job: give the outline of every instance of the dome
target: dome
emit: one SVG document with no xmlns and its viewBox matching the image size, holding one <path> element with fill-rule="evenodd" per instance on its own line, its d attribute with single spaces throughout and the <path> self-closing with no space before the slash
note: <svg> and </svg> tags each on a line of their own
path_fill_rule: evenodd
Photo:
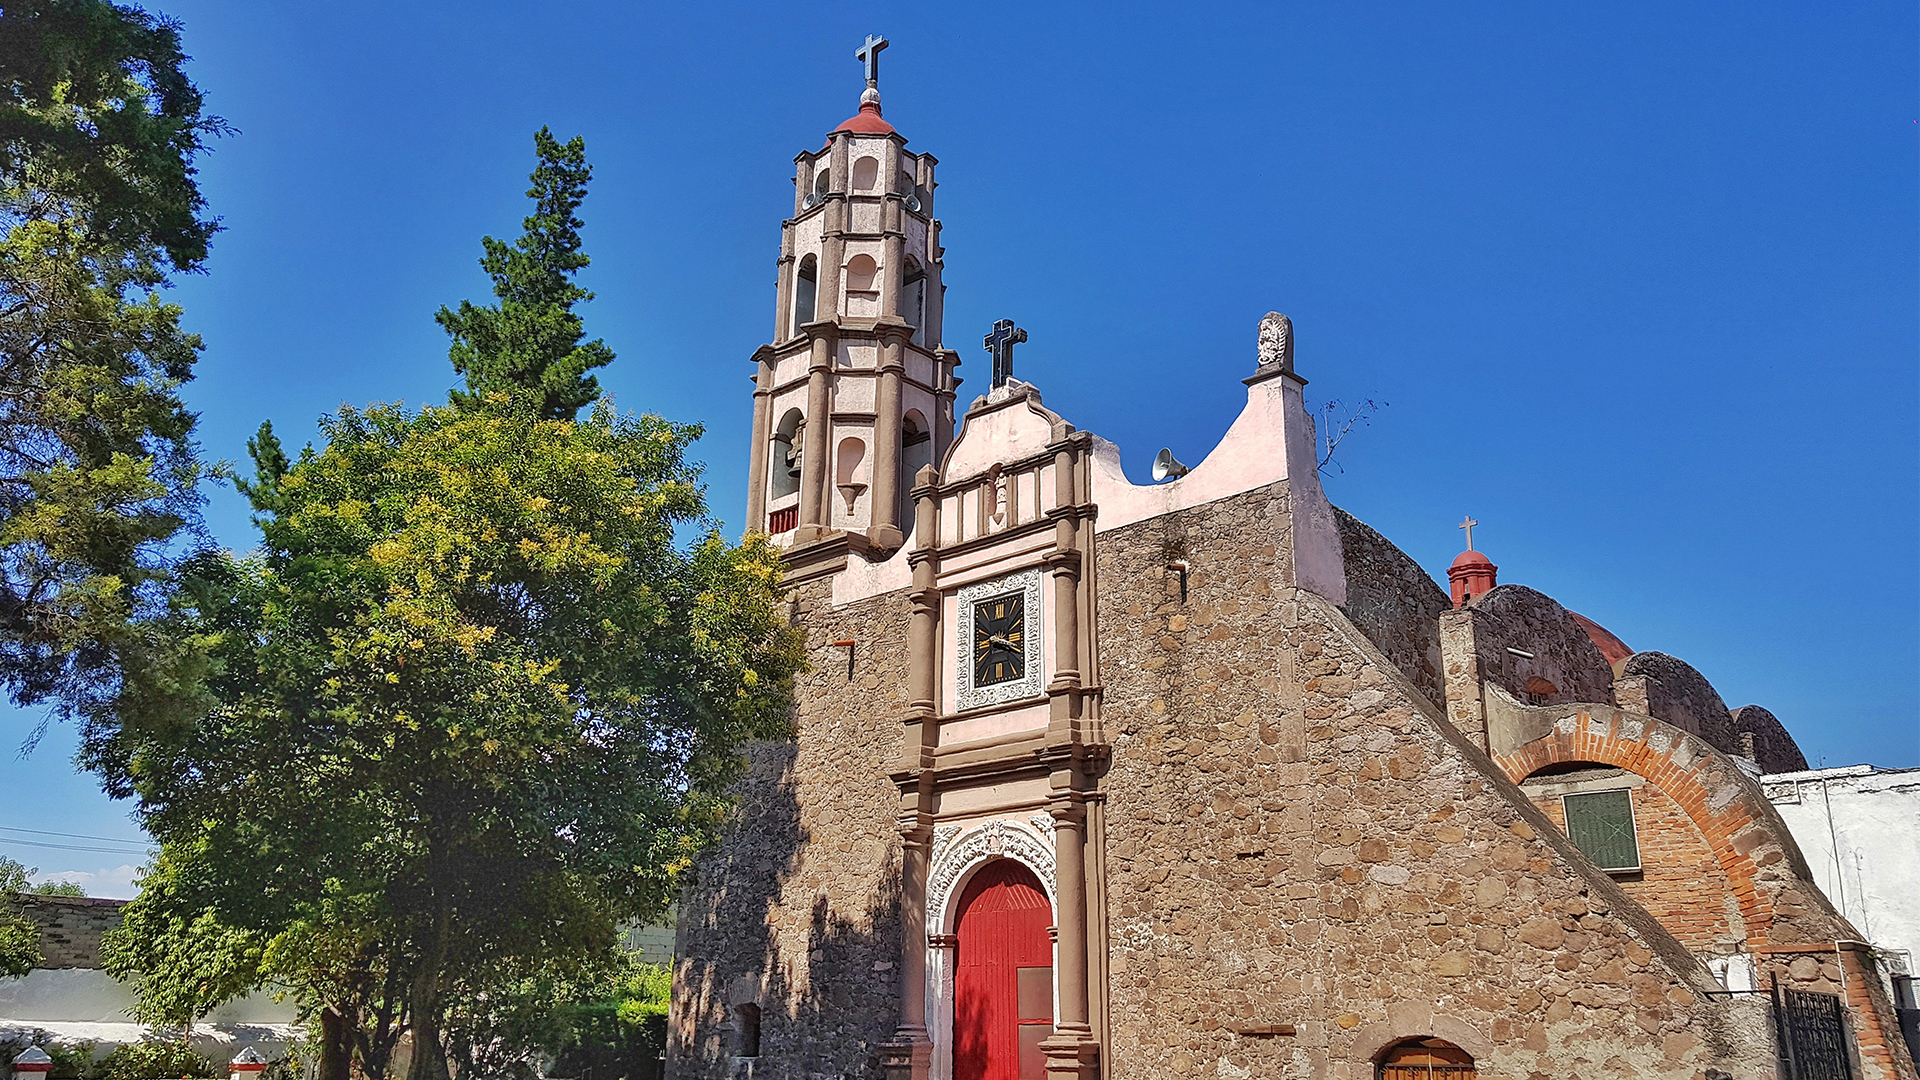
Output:
<svg viewBox="0 0 1920 1080">
<path fill-rule="evenodd" d="M 1457 570 L 1484 567 L 1490 569 L 1494 569 L 1493 565 L 1485 555 L 1477 551 L 1469 550 L 1458 555 L 1451 565 L 1450 570 Z"/>
<path fill-rule="evenodd" d="M 895 134 L 895 129 L 881 117 L 880 108 L 877 102 L 863 102 L 858 113 L 835 128 L 829 135 L 844 132 L 859 135 L 888 135 Z"/>
<path fill-rule="evenodd" d="M 1615 635 L 1589 618 L 1574 612 L 1568 612 L 1600 650 L 1610 665 L 1617 667 L 1629 657 L 1633 655 L 1633 650 Z"/>
</svg>

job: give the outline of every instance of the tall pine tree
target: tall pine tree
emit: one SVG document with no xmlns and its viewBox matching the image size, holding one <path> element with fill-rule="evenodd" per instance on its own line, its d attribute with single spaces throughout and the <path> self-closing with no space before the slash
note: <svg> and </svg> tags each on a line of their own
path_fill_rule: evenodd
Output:
<svg viewBox="0 0 1920 1080">
<path fill-rule="evenodd" d="M 583 343 L 584 326 L 573 306 L 594 296 L 574 282 L 574 276 L 591 262 L 581 250 L 579 231 L 583 224 L 574 214 L 584 199 L 591 174 L 580 136 L 561 144 L 545 126 L 534 136 L 538 163 L 531 176 L 535 213 L 525 219 L 523 237 L 511 244 L 486 236 L 481 266 L 492 279 L 498 306 L 479 306 L 463 300 L 457 311 L 442 307 L 435 318 L 453 338 L 449 359 L 468 387 L 452 393 L 455 404 L 472 406 L 499 392 L 532 398 L 540 418 L 569 419 L 600 395 L 597 380 L 588 372 L 612 362 L 614 355 L 601 339 Z"/>
</svg>

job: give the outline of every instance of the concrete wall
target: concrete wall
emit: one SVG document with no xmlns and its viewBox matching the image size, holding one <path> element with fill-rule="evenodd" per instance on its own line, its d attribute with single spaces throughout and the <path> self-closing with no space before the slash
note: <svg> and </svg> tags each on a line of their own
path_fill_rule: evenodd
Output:
<svg viewBox="0 0 1920 1080">
<path fill-rule="evenodd" d="M 1855 766 L 1766 776 L 1760 781 L 1769 799 L 1798 842 L 1814 881 L 1868 940 L 1887 949 L 1906 951 L 1907 971 L 1913 972 L 1911 953 L 1920 952 L 1920 842 L 1920 769 L 1897 770 Z"/>
</svg>

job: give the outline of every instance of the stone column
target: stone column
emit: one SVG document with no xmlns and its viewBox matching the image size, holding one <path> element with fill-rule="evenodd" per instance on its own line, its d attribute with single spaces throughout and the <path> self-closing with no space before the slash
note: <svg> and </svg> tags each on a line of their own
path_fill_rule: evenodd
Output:
<svg viewBox="0 0 1920 1080">
<path fill-rule="evenodd" d="M 790 223 L 783 226 L 781 255 L 777 267 L 776 300 L 776 327 L 771 341 L 776 344 L 783 343 L 793 336 L 795 329 L 792 324 L 790 310 L 795 268 L 797 264 L 793 247 L 793 227 Z"/>
<path fill-rule="evenodd" d="M 796 543 L 818 539 L 829 531 L 827 484 L 830 478 L 828 456 L 831 425 L 830 404 L 831 365 L 837 346 L 837 336 L 833 325 L 810 324 L 811 342 L 807 406 L 804 424 L 802 471 L 800 482 L 800 520 L 795 535 Z"/>
<path fill-rule="evenodd" d="M 915 814 L 901 818 L 900 827 L 903 843 L 900 975 L 901 1019 L 892 1039 L 881 1048 L 882 1066 L 888 1080 L 923 1080 L 928 1074 L 932 1050 L 925 1023 L 927 958 L 926 907 L 926 886 L 929 867 L 932 830 L 925 814 Z"/>
<path fill-rule="evenodd" d="M 1055 506 L 1049 513 L 1055 521 L 1055 545 L 1045 560 L 1054 590 L 1053 650 L 1054 675 L 1048 686 L 1051 699 L 1050 726 L 1054 729 L 1049 741 L 1070 733 L 1066 729 L 1079 714 L 1078 695 L 1081 687 L 1079 627 L 1080 601 L 1078 591 L 1081 557 L 1078 541 L 1077 484 L 1078 462 L 1070 444 L 1059 445 L 1054 462 Z"/>
<path fill-rule="evenodd" d="M 879 373 L 877 387 L 868 540 L 882 552 L 899 549 L 904 537 L 899 525 L 899 474 L 902 450 L 902 400 L 903 352 L 907 329 L 883 324 L 878 339 Z"/>
<path fill-rule="evenodd" d="M 849 210 L 845 192 L 848 180 L 849 137 L 843 134 L 835 136 L 830 159 L 830 179 L 827 208 L 824 212 L 821 262 L 817 284 L 815 311 L 816 319 L 837 321 L 841 314 L 841 277 Z"/>
<path fill-rule="evenodd" d="M 764 346 L 755 353 L 756 368 L 753 407 L 748 499 L 744 532 L 765 532 L 767 527 L 766 508 L 770 446 L 770 401 L 774 379 L 774 360 L 771 348 Z"/>
<path fill-rule="evenodd" d="M 932 841 L 931 791 L 924 774 L 937 736 L 936 657 L 940 597 L 935 588 L 938 502 L 929 496 L 916 502 L 918 544 L 910 556 L 914 575 L 909 628 L 909 706 L 903 726 L 899 776 L 901 805 L 899 827 L 903 842 L 900 978 L 901 1018 L 893 1038 L 881 1048 L 881 1063 L 888 1080 L 925 1080 L 930 1068 L 932 1047 L 927 1028 L 928 946 L 926 896 Z M 916 477 L 919 487 L 931 486 L 937 473 L 928 465 Z"/>
<path fill-rule="evenodd" d="M 937 472 L 932 465 L 923 466 L 915 478 L 916 547 L 908 556 L 913 576 L 909 629 L 909 698 L 900 766 L 901 772 L 923 769 L 931 764 L 930 752 L 937 744 L 938 689 L 937 685 L 939 620 L 941 616 L 941 596 L 935 586 L 938 566 L 939 498 L 930 489 L 937 481 Z"/>
<path fill-rule="evenodd" d="M 1443 612 L 1440 617 L 1440 639 L 1444 676 L 1445 707 L 1448 720 L 1465 736 L 1484 751 L 1491 752 L 1487 728 L 1481 670 L 1477 649 L 1473 610 L 1456 609 Z"/>
<path fill-rule="evenodd" d="M 934 434 L 933 461 L 942 461 L 954 438 L 954 418 L 958 379 L 954 371 L 961 361 L 953 350 L 934 349 L 935 369 L 934 385 L 936 392 L 935 416 L 931 418 Z"/>
<path fill-rule="evenodd" d="M 1060 1005 L 1052 1035 L 1042 1043 L 1048 1080 L 1093 1080 L 1098 1074 L 1098 1045 L 1093 1036 L 1089 1018 L 1084 838 L 1085 808 L 1072 794 L 1059 792 L 1061 780 L 1056 773 L 1056 794 L 1049 810 L 1054 820 L 1057 908 L 1055 914 L 1057 937 L 1055 977 Z"/>
<path fill-rule="evenodd" d="M 884 319 L 897 319 L 900 311 L 900 293 L 904 279 L 904 233 L 903 229 L 904 199 L 898 192 L 899 145 L 890 139 L 881 166 L 889 175 L 882 189 L 883 194 L 880 210 L 880 229 L 882 236 L 881 314 Z"/>
</svg>

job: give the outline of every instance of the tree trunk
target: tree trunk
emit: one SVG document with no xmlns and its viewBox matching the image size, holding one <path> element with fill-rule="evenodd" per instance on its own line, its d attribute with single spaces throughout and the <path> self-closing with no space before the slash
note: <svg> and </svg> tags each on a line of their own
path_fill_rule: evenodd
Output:
<svg viewBox="0 0 1920 1080">
<path fill-rule="evenodd" d="M 411 984 L 409 992 L 413 1048 L 405 1080 L 451 1080 L 440 1025 L 441 1003 L 439 999 L 440 979 L 445 957 L 449 918 L 444 910 L 436 917 Z"/>
<path fill-rule="evenodd" d="M 345 1018 L 333 1006 L 324 1006 L 320 1013 L 321 1031 L 318 1066 L 316 1080 L 350 1080 L 352 1055 L 352 1037 Z"/>
</svg>

